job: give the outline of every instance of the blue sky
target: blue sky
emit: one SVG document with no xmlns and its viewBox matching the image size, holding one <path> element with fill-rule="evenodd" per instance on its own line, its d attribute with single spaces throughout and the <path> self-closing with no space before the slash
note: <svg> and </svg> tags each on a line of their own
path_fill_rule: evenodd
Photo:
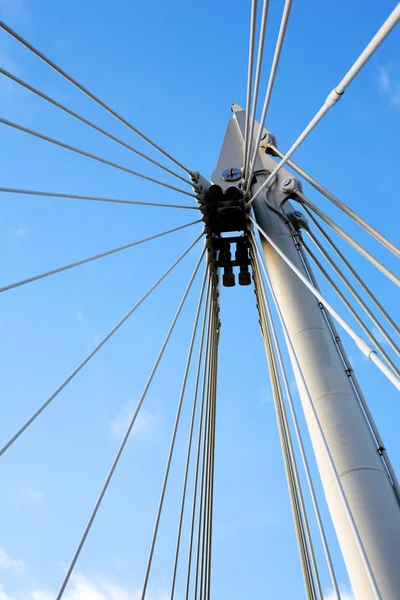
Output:
<svg viewBox="0 0 400 600">
<path fill-rule="evenodd" d="M 0 0 L 1 18 L 184 163 L 208 177 L 214 169 L 233 101 L 244 106 L 250 2 L 230 1 L 177 2 L 68 2 Z M 137 401 L 199 253 L 199 246 L 1 459 L 2 493 L 0 499 L 0 600 L 50 600 L 56 592 L 118 446 L 127 415 Z M 216 470 L 213 598 L 253 599 L 263 596 L 285 600 L 303 597 L 303 588 L 264 353 L 251 289 L 222 289 L 222 322 Z M 200 232 L 197 226 L 165 238 L 1 295 L 0 305 L 2 408 L 0 435 L 5 442 Z M 134 600 L 140 591 L 200 283 L 198 279 L 144 406 L 144 410 L 90 534 L 65 599 L 69 600 Z M 400 136 L 400 30 L 392 33 L 336 106 L 295 155 L 295 160 L 393 241 L 398 238 L 398 140 Z M 190 221 L 194 212 L 1 195 L 2 282 L 6 284 Z M 334 3 L 294 2 L 267 123 L 283 151 L 288 148 L 393 8 L 394 2 L 351 3 L 341 0 Z M 2 186 L 189 204 L 191 199 L 3 127 L 0 138 Z M 1 116 L 172 183 L 177 181 L 3 78 L 0 82 Z M 0 65 L 159 160 L 158 154 L 1 31 Z M 150 584 L 150 600 L 168 598 L 191 398 L 187 395 Z M 395 467 L 400 468 L 400 443 L 397 436 L 400 408 L 393 389 L 344 335 L 347 347 Z M 339 244 L 394 317 L 400 316 L 394 285 L 339 240 Z M 397 267 L 392 256 L 306 185 L 306 193 L 394 271 Z M 265 88 L 283 2 L 271 1 L 260 97 Z M 340 581 L 348 589 L 347 578 L 320 489 L 317 484 Z M 316 541 L 327 598 L 330 585 L 319 545 Z M 346 310 L 328 289 L 327 297 L 347 317 Z M 182 570 L 178 581 L 177 598 L 182 598 Z"/>
</svg>

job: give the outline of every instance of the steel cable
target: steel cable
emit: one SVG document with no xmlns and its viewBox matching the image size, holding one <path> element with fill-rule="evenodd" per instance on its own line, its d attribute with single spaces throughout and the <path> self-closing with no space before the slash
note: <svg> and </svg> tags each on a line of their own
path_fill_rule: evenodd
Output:
<svg viewBox="0 0 400 600">
<path fill-rule="evenodd" d="M 299 448 L 314 510 L 324 552 L 336 600 L 340 600 L 340 594 L 336 576 L 320 511 L 304 445 L 302 436 L 299 425 L 287 375 L 277 335 L 268 298 L 266 294 L 264 285 L 262 285 L 263 296 L 275 348 L 277 353 L 278 361 L 284 384 L 286 395 L 288 402 Z M 256 242 L 253 232 L 251 230 L 250 235 L 251 244 L 256 253 L 258 258 L 257 262 L 259 266 L 262 262 L 261 254 Z"/>
<path fill-rule="evenodd" d="M 99 254 L 75 262 L 43 273 L 32 277 L 21 280 L 17 282 L 0 287 L 0 293 L 47 277 L 76 267 L 119 252 L 136 246 L 141 244 L 164 236 L 201 222 L 201 220 L 197 220 L 184 225 L 151 236 Z"/>
<path fill-rule="evenodd" d="M 400 258 L 400 249 L 368 223 L 354 211 L 328 190 L 299 166 L 290 159 L 287 159 L 286 163 L 323 195 L 352 219 L 385 247 L 399 258 Z M 285 154 L 272 144 L 269 146 L 275 155 L 282 159 Z"/>
<path fill-rule="evenodd" d="M 191 186 L 193 185 L 191 181 L 182 176 L 148 156 L 102 128 L 67 107 L 11 73 L 3 68 L 0 67 L 0 73 L 31 92 L 73 117 L 112 140 L 138 155 L 146 160 L 177 178 Z"/>
<path fill-rule="evenodd" d="M 196 195 L 176 187 L 143 174 L 122 165 L 115 163 L 104 158 L 90 153 L 45 135 L 39 132 L 32 130 L 14 122 L 1 118 L 0 119 L 0 124 L 13 128 L 50 143 L 91 159 L 143 179 L 178 192 L 188 196 L 196 198 Z"/>
<path fill-rule="evenodd" d="M 109 113 L 151 145 L 169 159 L 190 175 L 191 171 L 161 147 L 154 142 L 133 125 L 76 80 L 65 71 L 26 40 L 10 27 L 0 20 L 0 27 L 39 58 L 52 68 L 59 74 L 66 79 Z"/>
<path fill-rule="evenodd" d="M 300 364 L 289 336 L 285 322 L 265 267 L 261 262 L 262 269 L 266 280 L 283 330 L 286 343 L 295 372 L 298 376 L 304 389 L 308 406 L 312 414 L 331 469 L 334 480 L 336 485 L 352 531 L 374 594 L 377 600 L 382 600 L 370 563 L 358 531 L 356 524 L 346 497 L 324 433 L 317 414 L 304 376 Z"/>
<path fill-rule="evenodd" d="M 141 595 L 141 599 L 145 600 L 147 589 L 152 563 L 158 532 L 169 476 L 175 445 L 186 388 L 193 352 L 203 300 L 206 285 L 207 271 L 206 267 L 204 275 L 199 298 L 194 321 L 183 378 L 175 419 L 170 446 L 164 475 L 156 517 L 144 579 Z M 203 258 L 206 249 L 204 249 L 201 259 Z"/>
<path fill-rule="evenodd" d="M 117 203 L 131 205 L 135 205 L 168 208 L 183 209 L 198 210 L 198 206 L 191 206 L 174 204 L 158 203 L 143 201 L 137 201 L 111 198 L 94 196 L 82 195 L 40 191 L 14 188 L 0 187 L 0 193 L 8 193 L 26 195 L 31 195 L 44 197 L 48 197 L 94 201 L 110 203 Z"/>
<path fill-rule="evenodd" d="M 201 234 L 169 268 L 164 273 L 151 287 L 144 295 L 96 346 L 62 383 L 56 390 L 24 424 L 20 428 L 8 441 L 0 450 L 1 457 L 8 449 L 51 403 L 58 395 L 83 368 L 90 360 L 129 318 L 168 275 L 181 261 L 199 241 L 203 234 Z"/>
<path fill-rule="evenodd" d="M 327 113 L 331 107 L 335 105 L 344 93 L 347 87 L 379 46 L 395 26 L 400 18 L 400 4 L 398 4 L 372 39 L 339 83 L 329 94 L 324 103 L 287 152 L 257 191 L 249 201 L 249 205 L 254 201 L 265 188 L 271 184 L 279 170 L 285 165 L 287 161 L 298 148 Z M 248 189 L 250 188 L 251 180 L 248 180 Z M 257 153 L 258 146 L 254 149 Z"/>
<path fill-rule="evenodd" d="M 244 164 L 244 173 L 246 174 L 248 171 L 250 161 L 250 157 L 252 153 L 252 147 L 254 131 L 254 127 L 256 115 L 258 99 L 260 78 L 261 74 L 266 30 L 268 12 L 269 4 L 269 0 L 264 0 L 263 4 L 261 21 L 259 39 L 254 87 L 249 133 L 248 137 L 249 141 L 246 164 Z"/>
<path fill-rule="evenodd" d="M 250 164 L 247 181 L 246 192 L 248 193 L 250 189 L 253 174 L 258 150 L 261 140 L 274 84 L 278 67 L 280 57 L 284 41 L 292 4 L 292 0 L 285 0 L 285 4 L 283 9 L 280 27 L 277 39 L 267 87 L 260 123 L 252 158 Z"/>
<path fill-rule="evenodd" d="M 186 455 L 184 479 L 181 502 L 176 545 L 173 570 L 170 599 L 173 600 L 175 593 L 176 579 L 179 559 L 182 529 L 184 516 L 186 497 L 189 470 L 192 452 L 193 437 L 198 399 L 202 361 L 206 331 L 208 310 L 209 310 L 210 286 L 208 284 L 206 298 L 204 308 L 203 318 L 196 373 L 195 379 L 193 407 L 192 412 L 187 447 Z M 199 422 L 199 437 L 201 436 L 203 411 L 203 403 L 201 403 Z"/>
<path fill-rule="evenodd" d="M 319 222 L 307 205 L 303 205 L 303 207 L 310 218 L 333 249 L 355 278 L 357 281 L 367 294 L 375 305 L 395 330 L 398 335 L 400 335 L 400 329 L 395 322 L 380 303 L 370 289 L 366 284 L 363 279 L 352 266 L 351 264 L 332 239 L 328 234 L 326 230 Z"/>
<path fill-rule="evenodd" d="M 362 337 L 357 334 L 350 326 L 325 299 L 319 291 L 314 287 L 270 237 L 254 220 L 252 217 L 249 217 L 251 222 L 255 225 L 262 235 L 271 245 L 274 249 L 292 270 L 320 302 L 324 304 L 326 308 L 341 325 L 350 336 L 364 355 L 374 363 L 391 383 L 398 389 L 400 389 L 400 380 L 386 364 L 377 354 L 374 349 L 369 346 Z"/>
<path fill-rule="evenodd" d="M 203 250 L 191 276 L 167 334 L 165 338 L 136 408 L 114 460 L 102 488 L 76 550 L 70 563 L 59 591 L 55 600 L 61 600 L 75 566 L 90 530 L 104 497 L 127 442 L 137 417 L 154 377 L 179 317 L 188 295 L 196 276 L 204 255 L 205 250 Z"/>
<path fill-rule="evenodd" d="M 332 278 L 312 251 L 303 238 L 302 243 L 305 249 L 321 273 L 322 273 L 336 293 L 345 305 L 356 321 L 370 340 L 383 356 L 394 372 L 400 379 L 400 373 L 395 364 L 379 342 L 369 329 L 365 323 L 360 317 L 356 311 L 335 283 Z"/>
<path fill-rule="evenodd" d="M 398 286 L 400 286 L 400 278 L 398 277 L 388 269 L 370 253 L 357 242 L 329 217 L 313 203 L 302 193 L 298 193 L 296 198 L 304 207 L 308 207 L 315 213 L 337 233 L 344 239 L 365 258 L 379 270 L 389 279 Z"/>
<path fill-rule="evenodd" d="M 345 284 L 347 288 L 372 321 L 378 330 L 395 352 L 400 356 L 400 350 L 393 340 L 357 292 L 350 282 L 346 277 L 341 269 L 340 269 L 313 232 L 312 230 L 308 229 L 307 232 L 313 242 L 320 251 L 335 272 Z"/>
<path fill-rule="evenodd" d="M 244 148 L 243 167 L 246 168 L 248 154 L 250 119 L 250 106 L 252 90 L 253 67 L 254 55 L 254 46 L 256 30 L 257 8 L 257 0 L 252 0 L 251 5 L 250 31 L 249 40 L 248 67 L 247 87 L 246 104 L 245 132 L 244 141 Z"/>
</svg>

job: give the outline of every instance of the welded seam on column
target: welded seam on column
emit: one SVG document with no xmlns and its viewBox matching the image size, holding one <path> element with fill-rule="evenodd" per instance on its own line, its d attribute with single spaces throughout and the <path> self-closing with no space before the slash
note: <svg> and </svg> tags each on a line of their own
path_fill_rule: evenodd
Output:
<svg viewBox="0 0 400 600">
<path fill-rule="evenodd" d="M 355 468 L 347 470 L 342 473 L 338 473 L 339 478 L 341 478 L 350 473 L 358 471 L 375 471 L 385 476 L 386 480 L 387 478 L 386 471 L 383 469 L 379 469 L 372 467 L 357 467 L 359 468 Z M 326 489 L 328 489 L 336 482 L 332 481 L 333 482 L 326 486 Z"/>
</svg>

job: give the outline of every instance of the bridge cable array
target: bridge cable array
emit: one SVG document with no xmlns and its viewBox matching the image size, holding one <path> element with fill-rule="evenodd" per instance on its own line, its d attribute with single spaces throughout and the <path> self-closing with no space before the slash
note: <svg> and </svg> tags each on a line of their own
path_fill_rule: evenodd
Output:
<svg viewBox="0 0 400 600">
<path fill-rule="evenodd" d="M 340 590 L 269 299 L 272 298 L 295 374 L 297 386 L 305 390 L 308 405 L 325 449 L 332 474 L 376 600 L 382 598 L 293 347 L 254 233 L 256 229 L 316 298 L 352 385 L 395 494 L 400 503 L 400 487 L 386 449 L 343 345 L 335 323 L 335 319 L 390 382 L 400 389 L 400 372 L 390 354 L 393 351 L 399 356 L 399 347 L 309 225 L 297 229 L 289 220 L 285 204 L 279 210 L 269 205 L 288 225 L 307 276 L 304 276 L 250 214 L 252 203 L 262 192 L 267 192 L 276 175 L 285 164 L 297 173 L 368 233 L 387 250 L 400 257 L 400 250 L 390 241 L 289 158 L 339 99 L 359 71 L 400 19 L 400 5 L 397 6 L 286 154 L 281 152 L 272 137 L 264 144 L 266 151 L 280 160 L 253 197 L 250 193 L 293 0 L 285 0 L 258 129 L 255 126 L 270 0 L 263 0 L 254 83 L 254 54 L 256 48 L 257 0 L 251 0 L 248 72 L 247 71 L 246 119 L 243 145 L 243 188 L 249 213 L 248 242 L 261 331 L 266 354 L 292 513 L 307 600 L 324 600 L 324 588 L 297 453 L 300 455 L 335 599 L 340 600 Z M 213 554 L 218 355 L 220 324 L 218 283 L 219 267 L 214 272 L 210 264 L 209 236 L 201 233 L 45 401 L 24 423 L 0 449 L 1 457 L 202 239 L 206 240 L 132 416 L 68 567 L 55 600 L 62 599 L 188 297 L 198 276 L 202 264 L 205 264 L 141 591 L 141 600 L 146 600 L 183 405 L 188 394 L 188 380 L 198 342 L 196 367 L 172 571 L 170 599 L 184 595 L 186 600 L 211 600 Z M 0 124 L 198 200 L 201 187 L 199 173 L 188 169 L 1 20 L 0 28 L 190 176 L 190 181 L 5 69 L 0 67 L 0 74 L 99 133 L 194 188 L 194 194 L 1 117 Z M 300 191 L 289 199 L 299 203 L 322 236 L 398 335 L 400 331 L 394 320 L 324 228 L 321 219 L 391 281 L 400 286 L 400 279 Z M 202 218 L 69 264 L 0 287 L 2 293 L 201 223 Z M 0 193 L 75 200 L 197 210 L 198 207 L 5 187 L 0 187 Z M 309 261 L 309 257 L 374 346 L 372 348 L 326 299 L 322 293 Z M 370 328 L 363 320 L 305 240 L 302 229 L 372 322 L 376 330 Z M 185 518 L 189 518 L 190 534 L 188 540 L 182 535 Z M 192 503 L 188 506 L 189 488 L 192 483 Z M 178 584 L 184 586 L 184 594 L 177 592 Z M 296 435 L 297 449 L 293 439 L 292 428 Z"/>
</svg>

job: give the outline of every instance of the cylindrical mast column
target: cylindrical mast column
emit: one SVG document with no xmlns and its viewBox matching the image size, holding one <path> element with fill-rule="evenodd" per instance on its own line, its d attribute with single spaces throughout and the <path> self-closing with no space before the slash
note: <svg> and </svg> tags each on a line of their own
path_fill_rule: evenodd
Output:
<svg viewBox="0 0 400 600">
<path fill-rule="evenodd" d="M 366 420 L 342 362 L 336 346 L 316 299 L 268 243 L 262 238 L 262 244 L 269 276 L 310 395 L 334 462 L 370 564 L 383 600 L 400 600 L 400 507 Z M 374 600 L 375 596 L 368 579 L 363 561 L 359 551 L 324 448 L 302 383 L 297 376 L 300 395 L 327 501 L 355 595 L 357 600 Z M 253 204 L 256 221 L 299 269 L 305 272 L 288 227 L 282 219 L 267 206 L 265 196 L 262 192 Z M 281 183 L 288 175 L 284 170 L 278 174 L 274 185 L 268 192 L 268 202 L 278 208 L 284 196 Z M 260 153 L 259 157 L 265 170 L 272 170 L 270 157 Z M 267 175 L 260 174 L 252 188 L 252 194 L 261 186 Z"/>
</svg>

